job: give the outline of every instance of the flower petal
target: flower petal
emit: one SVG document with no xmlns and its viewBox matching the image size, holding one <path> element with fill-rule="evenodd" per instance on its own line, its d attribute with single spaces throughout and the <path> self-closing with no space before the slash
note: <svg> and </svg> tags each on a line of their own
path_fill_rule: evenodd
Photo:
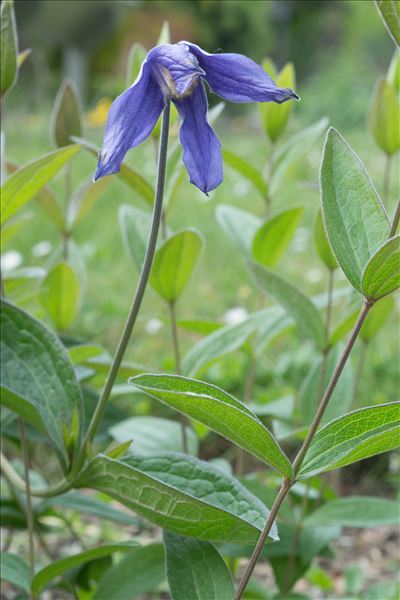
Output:
<svg viewBox="0 0 400 600">
<path fill-rule="evenodd" d="M 203 85 L 200 81 L 191 94 L 181 99 L 173 99 L 182 119 L 182 123 L 180 131 L 180 139 L 183 149 L 183 161 L 189 174 L 190 181 L 202 191 L 207 194 L 221 183 L 223 179 L 222 154 L 220 141 L 207 121 L 207 97 Z"/>
<path fill-rule="evenodd" d="M 157 78 L 161 88 L 166 95 L 181 95 L 187 92 L 194 79 L 205 75 L 204 71 L 200 68 L 197 60 L 193 53 L 189 51 L 188 47 L 182 44 L 163 44 L 156 47 L 148 53 L 148 61 L 152 63 L 153 72 Z"/>
<path fill-rule="evenodd" d="M 119 96 L 112 104 L 108 116 L 103 144 L 99 157 L 97 169 L 94 178 L 96 180 L 102 177 L 119 171 L 126 152 L 130 149 L 138 145 L 148 137 L 153 129 L 165 105 L 165 100 L 158 84 L 151 71 L 151 66 L 146 58 L 142 66 L 142 70 L 134 84 Z"/>
<path fill-rule="evenodd" d="M 200 66 L 206 73 L 205 79 L 213 92 L 228 101 L 240 103 L 257 101 L 262 102 L 270 101 L 281 103 L 291 99 L 299 99 L 298 95 L 288 88 L 279 88 L 267 74 L 262 67 L 244 55 L 232 53 L 209 54 L 196 45 L 188 42 L 180 42 L 189 48 L 197 58 Z"/>
</svg>

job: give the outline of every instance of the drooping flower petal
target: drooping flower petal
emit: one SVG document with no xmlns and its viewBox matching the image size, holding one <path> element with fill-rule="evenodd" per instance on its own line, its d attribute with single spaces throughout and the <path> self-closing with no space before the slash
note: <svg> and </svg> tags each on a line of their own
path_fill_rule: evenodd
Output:
<svg viewBox="0 0 400 600">
<path fill-rule="evenodd" d="M 121 164 L 127 151 L 143 142 L 151 133 L 165 105 L 165 99 L 159 85 L 152 72 L 151 65 L 146 59 L 136 82 L 116 99 L 111 106 L 107 121 L 103 145 L 99 157 L 97 169 L 94 178 L 96 180 L 103 176 L 120 171 Z"/>
<path fill-rule="evenodd" d="M 194 54 L 183 44 L 164 44 L 156 47 L 150 51 L 147 57 L 147 61 L 152 65 L 153 72 L 166 96 L 182 95 L 186 93 L 192 84 L 194 79 L 206 75 L 200 67 Z"/>
<path fill-rule="evenodd" d="M 244 55 L 233 53 L 210 54 L 194 44 L 187 42 L 181 42 L 182 45 L 186 45 L 196 57 L 200 66 L 206 73 L 205 79 L 210 87 L 211 91 L 228 101 L 240 103 L 245 102 L 265 102 L 270 101 L 281 103 L 291 99 L 299 99 L 298 95 L 290 89 L 278 87 L 261 66 Z"/>
<path fill-rule="evenodd" d="M 217 187 L 223 181 L 223 173 L 221 143 L 213 130 L 207 121 L 207 97 L 203 86 L 200 81 L 189 96 L 179 99 L 173 99 L 182 119 L 182 123 L 180 131 L 180 139 L 183 149 L 183 161 L 189 174 L 190 181 L 206 194 Z"/>
</svg>

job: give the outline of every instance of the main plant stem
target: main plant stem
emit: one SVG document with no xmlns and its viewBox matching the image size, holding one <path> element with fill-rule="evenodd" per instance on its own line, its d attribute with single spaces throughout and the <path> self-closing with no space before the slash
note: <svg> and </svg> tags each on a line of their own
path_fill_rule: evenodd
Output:
<svg viewBox="0 0 400 600">
<path fill-rule="evenodd" d="M 161 219 L 165 180 L 170 113 L 170 102 L 168 101 L 163 112 L 157 171 L 157 179 L 151 229 L 146 253 L 138 285 L 125 326 L 120 339 L 104 388 L 89 425 L 81 451 L 77 459 L 76 470 L 81 467 L 85 459 L 87 447 L 93 440 L 103 415 L 131 336 L 134 327 L 147 285 L 153 261 Z"/>
<path fill-rule="evenodd" d="M 34 534 L 34 525 L 30 484 L 29 463 L 29 455 L 27 443 L 24 423 L 22 418 L 19 418 L 19 424 L 21 448 L 24 467 L 25 488 L 26 500 L 26 513 L 28 528 L 29 554 L 29 563 L 31 580 L 33 579 L 35 572 L 35 557 Z"/>
<path fill-rule="evenodd" d="M 293 469 L 294 475 L 292 480 L 284 479 L 278 495 L 271 509 L 271 511 L 242 579 L 239 584 L 237 591 L 235 595 L 235 600 L 240 600 L 242 594 L 246 587 L 256 565 L 266 540 L 270 532 L 276 515 L 288 492 L 296 480 L 297 475 L 318 428 L 331 397 L 349 357 L 351 351 L 358 336 L 362 326 L 373 304 L 372 301 L 365 300 L 356 323 L 348 339 L 344 349 L 322 398 L 307 435 L 297 455 L 293 464 Z"/>
</svg>

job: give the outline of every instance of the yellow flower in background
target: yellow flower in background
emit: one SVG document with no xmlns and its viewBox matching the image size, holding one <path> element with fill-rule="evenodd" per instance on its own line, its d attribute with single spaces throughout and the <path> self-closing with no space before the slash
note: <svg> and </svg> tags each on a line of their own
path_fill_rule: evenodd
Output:
<svg viewBox="0 0 400 600">
<path fill-rule="evenodd" d="M 87 121 L 90 127 L 98 127 L 102 126 L 106 123 L 108 112 L 112 102 L 110 98 L 104 97 L 100 99 L 92 110 L 90 110 L 87 116 Z"/>
</svg>

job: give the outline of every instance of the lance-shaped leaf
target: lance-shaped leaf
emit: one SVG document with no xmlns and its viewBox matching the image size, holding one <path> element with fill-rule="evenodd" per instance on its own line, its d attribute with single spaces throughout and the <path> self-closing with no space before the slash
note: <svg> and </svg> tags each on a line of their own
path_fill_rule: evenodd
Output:
<svg viewBox="0 0 400 600">
<path fill-rule="evenodd" d="M 398 0 L 375 0 L 375 3 L 385 25 L 389 33 L 398 47 L 400 46 L 400 8 Z"/>
<path fill-rule="evenodd" d="M 6 181 L 1 189 L 1 225 L 5 222 L 40 191 L 60 170 L 68 162 L 77 154 L 80 149 L 80 145 L 72 145 L 56 150 L 37 159 L 15 171 Z"/>
<path fill-rule="evenodd" d="M 140 272 L 146 252 L 147 247 L 147 243 L 151 225 L 151 214 L 144 210 L 128 205 L 121 205 L 119 209 L 119 222 L 124 244 L 134 263 L 138 271 Z"/>
<path fill-rule="evenodd" d="M 331 247 L 340 265 L 351 284 L 361 293 L 361 282 L 362 274 L 369 260 L 388 237 L 390 226 L 385 210 L 360 160 L 345 141 L 335 129 L 330 128 L 327 135 L 321 169 L 322 208 L 325 226 Z"/>
<path fill-rule="evenodd" d="M 138 76 L 143 62 L 146 57 L 147 53 L 146 49 L 139 43 L 134 43 L 129 52 L 128 57 L 126 69 L 126 86 L 128 87 L 132 85 Z"/>
<path fill-rule="evenodd" d="M 320 259 L 325 265 L 329 269 L 333 271 L 339 266 L 329 244 L 326 233 L 325 227 L 323 221 L 322 214 L 321 210 L 318 210 L 314 224 L 314 240 L 316 249 Z"/>
<path fill-rule="evenodd" d="M 386 323 L 394 307 L 394 302 L 393 297 L 389 296 L 374 304 L 374 305 L 369 312 L 360 332 L 360 337 L 368 344 L 378 332 Z"/>
<path fill-rule="evenodd" d="M 304 522 L 304 527 L 318 527 L 323 526 L 338 525 L 346 527 L 379 527 L 389 525 L 397 525 L 399 521 L 399 509 L 398 502 L 384 498 L 365 496 L 354 496 L 350 497 L 338 498 L 328 502 L 307 516 Z"/>
<path fill-rule="evenodd" d="M 250 212 L 228 205 L 220 204 L 216 209 L 216 219 L 219 225 L 238 247 L 242 251 L 247 254 L 251 251 L 251 247 L 254 236 L 261 224 L 261 220 Z"/>
<path fill-rule="evenodd" d="M 268 269 L 256 263 L 252 263 L 251 268 L 256 278 L 259 287 L 270 294 L 285 308 L 289 315 L 293 317 L 298 327 L 299 334 L 303 337 L 312 339 L 319 348 L 323 348 L 326 342 L 324 325 L 321 317 L 314 303 L 297 288 L 275 273 Z"/>
<path fill-rule="evenodd" d="M 83 125 L 82 123 L 83 117 L 83 111 L 78 90 L 75 84 L 72 80 L 67 79 L 61 84 L 56 97 L 50 124 L 50 132 L 53 142 L 59 147 L 66 146 L 71 143 L 71 136 L 81 137 Z"/>
<path fill-rule="evenodd" d="M 82 409 L 80 389 L 66 351 L 57 337 L 41 323 L 22 310 L 3 300 L 1 305 L 2 343 L 1 349 L 2 355 L 1 384 L 2 388 L 1 403 L 16 412 L 41 430 L 47 432 L 60 460 L 62 467 L 66 468 L 69 462 L 68 453 L 64 440 L 64 428 L 71 432 L 78 416 L 79 418 L 79 431 L 82 426 Z M 76 440 L 78 444 L 80 436 L 78 431 Z"/>
<path fill-rule="evenodd" d="M 15 82 L 18 74 L 18 42 L 16 24 L 13 4 L 13 0 L 5 0 L 1 3 L 0 14 L 0 29 L 1 33 L 0 58 L 0 95 L 3 96 L 7 91 L 11 89 Z"/>
<path fill-rule="evenodd" d="M 9 552 L 1 552 L 0 557 L 0 577 L 2 581 L 6 581 L 29 593 L 30 591 L 30 576 L 28 563 L 20 556 Z"/>
<path fill-rule="evenodd" d="M 300 478 L 306 478 L 321 472 L 332 470 L 393 449 L 400 445 L 400 402 L 394 402 L 360 409 L 347 414 L 332 421 L 320 430 L 315 436 L 300 471 Z"/>
<path fill-rule="evenodd" d="M 254 185 L 261 195 L 264 200 L 268 196 L 268 188 L 267 184 L 264 180 L 262 174 L 245 159 L 228 150 L 223 150 L 223 156 L 225 163 L 232 167 L 234 169 L 244 178 Z"/>
<path fill-rule="evenodd" d="M 369 125 L 376 143 L 386 154 L 390 156 L 396 153 L 400 147 L 400 128 L 394 125 L 397 121 L 400 109 L 399 101 L 396 97 L 395 91 L 388 81 L 382 78 L 378 82 L 374 91 L 369 113 Z"/>
<path fill-rule="evenodd" d="M 135 549 L 126 554 L 119 562 L 108 569 L 101 578 L 94 593 L 93 600 L 130 600 L 141 597 L 145 594 L 152 592 L 165 580 L 165 562 L 163 545 L 159 543 L 154 543 Z"/>
<path fill-rule="evenodd" d="M 104 178 L 95 182 L 85 183 L 81 186 L 79 188 L 72 198 L 71 201 L 68 205 L 67 224 L 69 230 L 71 230 L 78 225 L 88 216 L 99 199 L 109 184 L 109 179 Z"/>
<path fill-rule="evenodd" d="M 200 381 L 173 375 L 160 375 L 144 374 L 129 379 L 130 382 L 146 394 L 191 417 L 215 431 L 273 467 L 286 476 L 290 476 L 292 471 L 289 461 L 270 432 L 247 406 L 232 396 L 216 386 Z"/>
<path fill-rule="evenodd" d="M 400 286 L 400 235 L 399 235 L 385 242 L 370 259 L 366 266 L 362 276 L 361 286 L 363 295 L 367 298 L 376 300 L 393 292 Z"/>
<path fill-rule="evenodd" d="M 213 545 L 208 542 L 178 536 L 169 532 L 164 532 L 164 542 L 166 554 L 166 564 L 168 583 L 173 600 L 205 600 L 232 600 L 234 592 L 232 578 L 225 562 Z"/>
<path fill-rule="evenodd" d="M 253 257 L 255 260 L 268 267 L 272 267 L 276 265 L 282 257 L 297 228 L 302 216 L 304 208 L 299 207 L 282 211 L 265 222 L 256 233 L 253 240 L 252 249 Z"/>
<path fill-rule="evenodd" d="M 253 496 L 235 479 L 209 464 L 194 458 L 182 454 L 165 452 L 160 456 L 128 458 L 118 461 L 100 454 L 90 462 L 76 482 L 77 486 L 94 488 L 105 493 L 155 524 L 179 534 L 214 541 L 226 541 L 252 543 L 256 541 L 268 515 L 268 510 L 258 499 Z M 269 536 L 276 540 L 277 533 L 275 527 Z"/>
<path fill-rule="evenodd" d="M 90 561 L 105 557 L 116 552 L 126 551 L 130 550 L 134 547 L 139 545 L 138 542 L 131 540 L 129 541 L 110 544 L 86 550 L 77 554 L 56 560 L 37 572 L 32 582 L 32 593 L 35 595 L 39 594 L 53 579 L 63 575 L 72 569 L 80 566 Z"/>
<path fill-rule="evenodd" d="M 66 330 L 75 320 L 78 312 L 80 291 L 79 280 L 75 271 L 69 263 L 63 261 L 57 264 L 47 275 L 42 283 L 40 293 L 40 299 L 41 303 L 50 316 L 54 325 L 57 330 L 62 331 Z"/>
<path fill-rule="evenodd" d="M 170 303 L 174 303 L 178 300 L 189 280 L 202 249 L 202 238 L 199 233 L 194 230 L 184 230 L 172 236 L 160 246 L 155 255 L 150 278 L 150 283 L 153 287 L 163 299 Z"/>
<path fill-rule="evenodd" d="M 280 138 L 286 127 L 291 113 L 293 109 L 294 102 L 280 104 L 269 102 L 271 103 L 260 103 L 259 107 L 261 115 L 263 127 L 270 140 L 273 142 Z M 280 72 L 273 76 L 269 68 L 269 61 L 264 61 L 263 66 L 268 74 L 271 76 L 279 87 L 294 89 L 296 88 L 294 67 L 292 63 L 287 63 Z"/>
<path fill-rule="evenodd" d="M 138 193 L 143 200 L 148 204 L 152 206 L 154 201 L 154 190 L 151 184 L 141 175 L 135 170 L 124 163 L 123 163 L 119 172 L 115 174 L 117 177 L 123 181 Z M 97 159 L 100 149 L 90 142 L 90 141 L 74 136 L 74 141 L 78 143 L 93 156 Z"/>
</svg>

